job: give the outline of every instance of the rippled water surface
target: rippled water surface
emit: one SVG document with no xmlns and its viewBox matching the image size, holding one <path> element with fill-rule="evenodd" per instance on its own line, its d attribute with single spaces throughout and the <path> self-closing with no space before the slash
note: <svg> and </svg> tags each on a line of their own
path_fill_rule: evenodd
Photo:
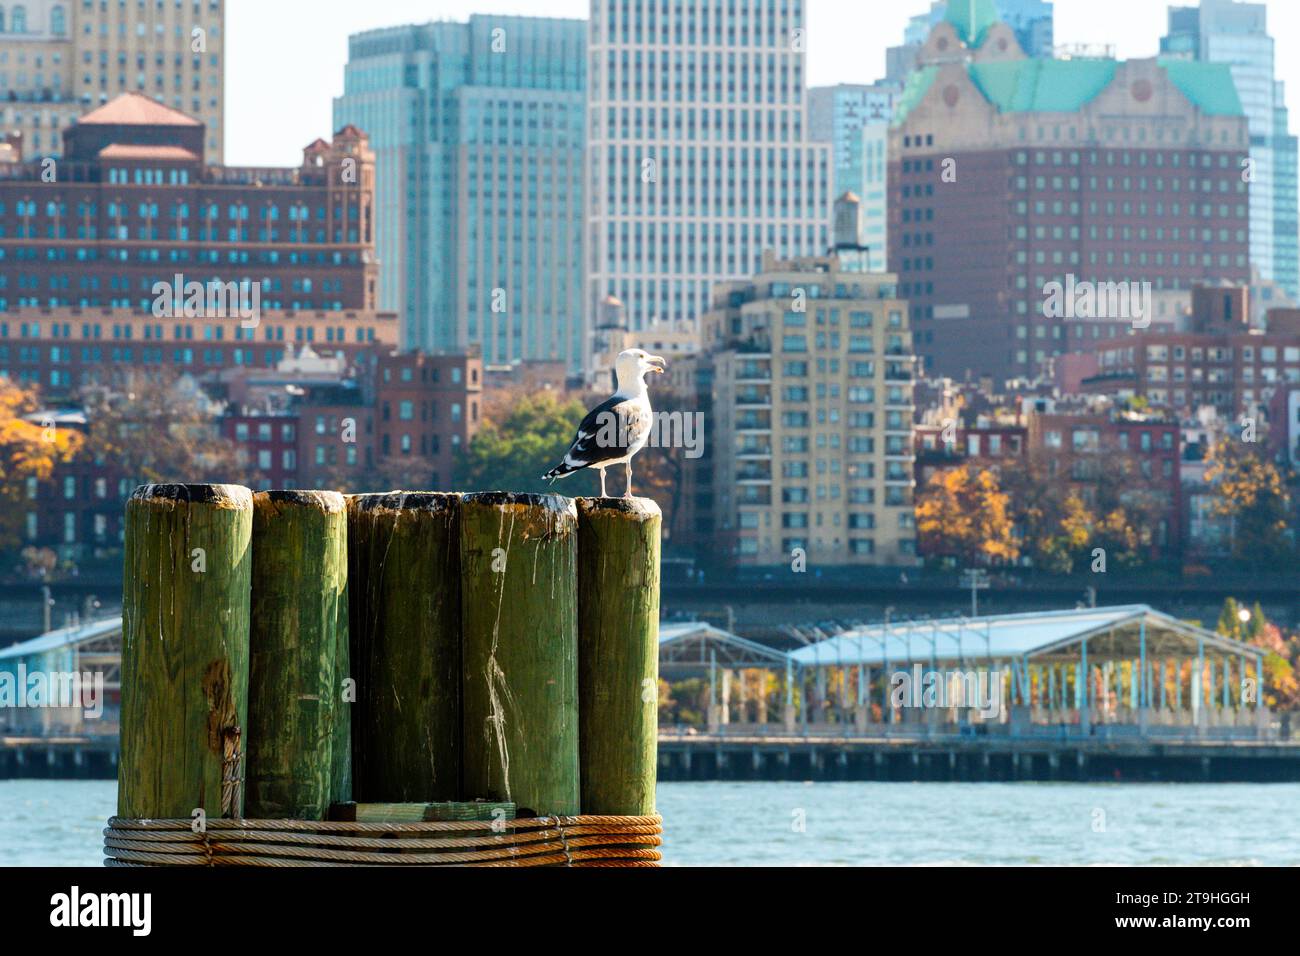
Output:
<svg viewBox="0 0 1300 956">
<path fill-rule="evenodd" d="M 1300 785 L 1219 784 L 875 783 L 702 782 L 661 784 L 657 801 L 666 824 L 665 861 L 671 865 L 1021 865 L 1048 864 L 1123 865 L 1300 865 Z M 0 865 L 100 865 L 101 828 L 115 809 L 115 781 L 0 781 Z"/>
</svg>

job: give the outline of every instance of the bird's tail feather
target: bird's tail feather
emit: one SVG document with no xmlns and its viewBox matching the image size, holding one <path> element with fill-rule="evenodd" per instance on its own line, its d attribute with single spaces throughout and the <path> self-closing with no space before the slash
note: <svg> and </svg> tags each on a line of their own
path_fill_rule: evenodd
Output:
<svg viewBox="0 0 1300 956">
<path fill-rule="evenodd" d="M 548 480 L 552 483 L 559 478 L 565 477 L 581 469 L 579 469 L 568 466 L 567 464 L 562 463 L 540 477 L 544 480 Z"/>
</svg>

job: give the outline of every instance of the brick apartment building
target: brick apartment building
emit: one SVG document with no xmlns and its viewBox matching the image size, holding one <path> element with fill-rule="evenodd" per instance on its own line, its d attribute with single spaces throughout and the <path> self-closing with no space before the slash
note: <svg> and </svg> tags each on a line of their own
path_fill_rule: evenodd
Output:
<svg viewBox="0 0 1300 956">
<path fill-rule="evenodd" d="M 323 353 L 343 355 L 350 363 L 397 345 L 397 323 L 395 314 L 370 312 L 262 312 L 257 329 L 243 329 L 238 319 L 159 319 L 123 308 L 27 307 L 0 313 L 0 373 L 25 386 L 38 386 L 46 404 L 74 403 L 79 390 L 87 386 L 118 386 L 130 372 L 155 370 L 188 374 L 201 379 L 218 376 L 225 370 L 246 367 L 273 368 L 306 346 Z"/>
<path fill-rule="evenodd" d="M 916 472 L 917 488 L 922 489 L 938 471 L 967 464 L 1000 472 L 1006 468 L 1021 467 L 1027 453 L 1027 428 L 1020 419 L 1010 420 L 989 419 L 981 416 L 969 424 L 955 425 L 947 435 L 952 441 L 946 439 L 944 426 L 924 424 L 915 427 Z"/>
<path fill-rule="evenodd" d="M 320 139 L 305 148 L 301 166 L 277 169 L 209 166 L 202 161 L 204 124 L 139 94 L 125 94 L 85 116 L 65 132 L 65 156 L 51 169 L 38 161 L 0 164 L 0 313 L 15 307 L 129 308 L 150 315 L 154 310 L 157 282 L 172 285 L 179 274 L 185 283 L 261 283 L 261 307 L 275 311 L 374 311 L 378 268 L 374 252 L 374 162 L 365 135 L 350 126 L 340 130 L 329 144 Z"/>
<path fill-rule="evenodd" d="M 1181 464 L 1181 427 L 1171 416 L 1143 414 L 1095 404 L 1072 406 L 1049 399 L 1023 397 L 1017 410 L 975 415 L 964 421 L 955 417 L 950 431 L 931 419 L 915 427 L 917 487 L 922 490 L 937 472 L 966 465 L 995 471 L 1006 481 L 1031 468 L 1037 478 L 1076 494 L 1092 509 L 1098 506 L 1103 485 L 1109 482 L 1112 493 L 1119 486 L 1118 499 L 1153 520 L 1139 523 L 1150 554 L 1167 558 L 1185 547 Z"/>
<path fill-rule="evenodd" d="M 1114 408 L 1096 412 L 1037 412 L 1027 416 L 1029 459 L 1041 464 L 1046 480 L 1063 482 L 1091 508 L 1099 505 L 1099 487 L 1108 481 L 1123 488 L 1118 494 L 1120 502 L 1154 518 L 1149 525 L 1139 523 L 1139 531 L 1154 554 L 1165 556 L 1179 552 L 1183 544 L 1183 506 L 1182 502 L 1180 428 L 1176 419 L 1130 413 Z"/>
<path fill-rule="evenodd" d="M 482 401 L 482 373 L 479 355 L 430 356 L 375 349 L 350 363 L 341 356 L 319 357 L 307 347 L 275 368 L 238 367 L 209 378 L 203 388 L 218 405 L 213 432 L 234 443 L 239 453 L 239 473 L 223 477 L 259 490 L 274 488 L 340 488 L 348 490 L 390 490 L 400 476 L 419 490 L 454 490 L 454 455 L 478 431 Z M 88 451 L 58 468 L 48 480 L 27 482 L 22 544 L 50 547 L 69 557 L 83 557 L 121 545 L 123 502 L 140 480 Z M 50 420 L 57 426 L 85 431 L 87 422 L 79 411 L 55 413 Z"/>
<path fill-rule="evenodd" d="M 1279 387 L 1271 397 L 1269 405 L 1269 426 L 1266 437 L 1268 450 L 1273 460 L 1283 463 L 1293 469 L 1300 470 L 1300 385 L 1288 383 Z"/>
<path fill-rule="evenodd" d="M 1083 393 L 1144 397 L 1152 406 L 1187 412 L 1209 405 L 1225 418 L 1236 420 L 1241 416 L 1256 416 L 1261 426 L 1279 386 L 1300 384 L 1300 309 L 1270 309 L 1264 330 L 1250 327 L 1248 289 L 1236 287 L 1194 289 L 1192 313 L 1186 331 L 1144 331 L 1096 346 L 1097 373 L 1081 381 Z"/>
<path fill-rule="evenodd" d="M 917 346 L 928 372 L 960 379 L 989 373 L 999 380 L 1045 376 L 1053 357 L 1122 335 L 1133 325 L 1127 316 L 1075 320 L 1044 316 L 1045 287 L 1052 282 L 1150 282 L 1156 292 L 1225 280 L 1245 284 L 1250 279 L 1248 193 L 1241 171 L 1249 153 L 1247 122 L 1227 65 L 1167 59 L 1118 61 L 1105 56 L 1053 60 L 1025 58 L 1010 27 L 997 21 L 992 4 L 953 3 L 929 35 L 896 111 L 889 142 L 889 265 L 899 275 L 899 295 L 910 301 Z"/>
<path fill-rule="evenodd" d="M 477 430 L 480 420 L 483 385 L 482 364 L 477 352 L 470 355 L 427 355 L 419 353 L 388 353 L 380 357 L 377 373 L 376 458 L 393 462 L 416 462 L 431 472 L 430 487 L 451 491 L 454 456 Z"/>
<path fill-rule="evenodd" d="M 418 488 L 451 489 L 455 451 L 472 437 L 481 415 L 482 371 L 479 356 L 400 354 L 396 316 L 375 311 L 377 264 L 374 252 L 374 164 L 365 135 L 351 126 L 306 147 L 300 167 L 277 169 L 206 166 L 202 123 L 134 92 L 115 99 L 68 128 L 53 182 L 40 162 L 0 164 L 0 375 L 39 389 L 42 400 L 70 428 L 87 427 L 76 408 L 83 388 L 122 386 L 131 374 L 156 372 L 202 390 L 214 405 L 214 431 L 235 443 L 241 452 L 240 474 L 227 477 L 255 487 L 392 487 L 393 473 Z M 118 545 L 123 501 L 138 479 L 86 454 L 29 488 L 24 543 L 55 546 L 70 554 Z"/>
</svg>

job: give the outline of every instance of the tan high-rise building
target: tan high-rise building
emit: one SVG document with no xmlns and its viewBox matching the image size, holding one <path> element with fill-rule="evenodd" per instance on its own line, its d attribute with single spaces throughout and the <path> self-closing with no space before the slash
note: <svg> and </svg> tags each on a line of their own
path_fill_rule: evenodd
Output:
<svg viewBox="0 0 1300 956">
<path fill-rule="evenodd" d="M 124 92 L 139 92 L 201 120 L 205 126 L 204 160 L 211 165 L 223 162 L 224 120 L 224 0 L 30 0 L 22 4 L 0 3 L 0 133 L 20 134 L 25 158 L 63 155 L 62 132 L 78 117 Z"/>
<path fill-rule="evenodd" d="M 716 535 L 740 565 L 790 565 L 802 556 L 806 570 L 833 565 L 912 565 L 916 563 L 913 499 L 912 388 L 914 358 L 906 303 L 897 297 L 895 275 L 868 271 L 868 251 L 858 246 L 840 246 L 825 255 L 780 261 L 769 252 L 754 279 L 720 285 L 702 325 L 711 364 L 712 390 L 709 444 L 714 468 L 712 514 Z"/>
</svg>

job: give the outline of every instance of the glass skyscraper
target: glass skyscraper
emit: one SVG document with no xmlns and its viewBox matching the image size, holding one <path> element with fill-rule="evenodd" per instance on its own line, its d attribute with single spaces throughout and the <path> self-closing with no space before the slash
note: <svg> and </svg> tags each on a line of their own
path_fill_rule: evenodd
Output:
<svg viewBox="0 0 1300 956">
<path fill-rule="evenodd" d="M 807 125 L 804 61 L 804 0 L 731 0 L 724 6 L 708 0 L 682 0 L 670 6 L 633 0 L 592 0 L 589 42 L 591 57 L 589 96 L 587 297 L 591 314 L 611 295 L 622 303 L 622 319 L 631 330 L 691 328 L 708 308 L 718 282 L 750 278 L 759 271 L 765 249 L 785 258 L 824 252 L 830 246 L 831 192 L 830 145 L 811 142 Z"/>
<path fill-rule="evenodd" d="M 1300 290 L 1300 260 L 1297 256 L 1297 227 L 1296 138 L 1289 133 L 1283 83 L 1276 81 L 1274 41 L 1267 31 L 1267 9 L 1264 3 L 1244 3 L 1231 0 L 1202 0 L 1200 7 L 1174 7 L 1169 9 L 1169 31 L 1160 44 L 1163 54 L 1229 65 L 1249 124 L 1252 177 L 1250 188 L 1250 216 L 1251 262 L 1262 278 L 1274 280 L 1295 298 Z"/>
<path fill-rule="evenodd" d="M 584 356 L 582 264 L 587 24 L 579 20 L 474 15 L 467 23 L 441 22 L 368 31 L 351 37 L 344 92 L 334 103 L 335 127 L 350 123 L 367 132 L 377 160 L 377 250 L 381 268 L 380 307 L 401 314 L 404 347 L 439 352 L 481 346 L 485 365 L 506 364 L 522 360 L 560 360 L 576 373 Z"/>
</svg>

